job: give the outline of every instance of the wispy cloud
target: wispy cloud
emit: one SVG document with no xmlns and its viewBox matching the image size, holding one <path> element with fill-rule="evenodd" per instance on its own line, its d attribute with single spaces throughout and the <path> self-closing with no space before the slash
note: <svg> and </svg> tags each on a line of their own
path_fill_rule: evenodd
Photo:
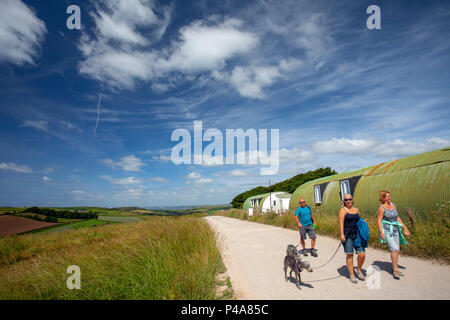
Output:
<svg viewBox="0 0 450 320">
<path fill-rule="evenodd" d="M 118 168 L 123 170 L 126 171 L 141 171 L 141 167 L 146 165 L 145 164 L 140 158 L 139 158 L 133 155 L 128 155 L 130 156 L 126 156 L 122 157 L 119 161 L 114 161 L 108 158 L 103 160 L 101 160 L 101 162 L 109 167 L 116 169 Z"/>
<path fill-rule="evenodd" d="M 49 132 L 48 125 L 48 121 L 44 120 L 25 120 L 21 125 L 21 127 L 30 127 L 47 132 Z"/>
<path fill-rule="evenodd" d="M 211 183 L 213 180 L 209 178 L 204 178 L 200 173 L 196 172 L 191 172 L 186 176 L 187 180 L 186 183 L 191 184 L 189 183 L 193 183 L 195 185 L 201 185 Z"/>
<path fill-rule="evenodd" d="M 133 177 L 128 177 L 120 179 L 116 179 L 109 176 L 100 176 L 100 178 L 104 179 L 110 182 L 111 184 L 126 185 L 140 184 L 143 183 L 143 180 L 139 178 Z"/>
<path fill-rule="evenodd" d="M 18 165 L 15 163 L 11 162 L 9 163 L 1 162 L 0 165 L 0 169 L 4 170 L 13 171 L 21 173 L 32 173 L 33 171 L 31 168 L 25 165 Z"/>
<path fill-rule="evenodd" d="M 170 182 L 170 179 L 159 177 L 154 177 L 150 179 L 150 180 L 163 183 L 167 183 Z"/>
<path fill-rule="evenodd" d="M 333 138 L 326 141 L 319 141 L 313 144 L 313 148 L 317 153 L 328 154 L 333 154 L 340 153 L 344 154 L 384 156 L 408 156 L 450 146 L 450 140 L 442 139 L 443 138 L 433 137 L 423 142 L 411 141 L 401 139 L 397 139 L 388 141 L 382 141 L 375 139 L 368 140 L 364 139 Z"/>
<path fill-rule="evenodd" d="M 0 62 L 12 63 L 17 65 L 30 64 L 35 64 L 35 59 L 39 54 L 40 48 L 47 30 L 44 22 L 37 17 L 34 11 L 20 0 L 2 0 L 0 3 L 0 48 Z"/>
</svg>

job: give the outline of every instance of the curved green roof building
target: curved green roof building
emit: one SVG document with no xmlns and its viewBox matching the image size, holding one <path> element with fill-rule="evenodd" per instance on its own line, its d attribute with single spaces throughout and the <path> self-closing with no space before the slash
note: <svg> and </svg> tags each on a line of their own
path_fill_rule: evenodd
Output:
<svg viewBox="0 0 450 320">
<path fill-rule="evenodd" d="M 337 215 L 342 204 L 341 200 L 344 193 L 352 193 L 355 207 L 358 207 L 362 215 L 376 215 L 379 204 L 379 191 L 386 190 L 391 191 L 392 201 L 396 206 L 400 215 L 404 215 L 408 207 L 415 216 L 420 216 L 425 218 L 433 212 L 440 213 L 444 210 L 448 210 L 450 203 L 450 148 L 446 148 L 391 161 L 362 169 L 321 178 L 306 183 L 297 188 L 293 194 L 290 203 L 289 211 L 294 212 L 297 208 L 300 197 L 305 199 L 316 214 Z"/>
<path fill-rule="evenodd" d="M 256 200 L 261 203 L 263 203 L 263 202 L 269 193 L 264 193 L 266 194 L 262 194 L 249 197 L 246 199 L 243 205 L 243 210 L 249 210 L 247 209 L 251 207 L 251 200 Z"/>
<path fill-rule="evenodd" d="M 285 211 L 289 210 L 289 206 L 291 194 L 281 191 L 276 192 L 268 193 L 252 196 L 246 199 L 243 205 L 243 210 L 248 211 L 249 208 L 255 208 L 259 209 L 263 212 L 266 212 L 272 210 L 285 212 Z"/>
</svg>

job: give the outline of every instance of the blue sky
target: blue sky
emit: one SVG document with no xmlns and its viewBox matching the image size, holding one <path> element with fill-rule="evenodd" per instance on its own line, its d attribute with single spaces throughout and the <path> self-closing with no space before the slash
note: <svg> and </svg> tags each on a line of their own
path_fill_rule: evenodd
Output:
<svg viewBox="0 0 450 320">
<path fill-rule="evenodd" d="M 445 1 L 177 1 L 127 0 L 103 1 L 35 1 L 3 0 L 0 7 L 0 206 L 67 206 L 71 205 L 116 206 L 169 206 L 229 203 L 236 194 L 254 187 L 283 180 L 301 172 L 327 166 L 341 172 L 351 170 L 410 155 L 450 146 L 449 106 L 450 96 L 450 4 Z M 232 129 L 280 129 L 280 168 L 276 175 L 262 176 L 257 165 L 176 165 L 170 161 L 171 149 L 177 144 L 169 139 L 176 128 L 193 130 L 194 120 L 203 121 L 203 128 Z M 369 30 L 366 26 L 367 6 L 377 4 L 381 10 L 381 30 Z M 81 12 L 81 30 L 69 30 L 66 26 L 68 5 L 79 5 Z"/>
</svg>

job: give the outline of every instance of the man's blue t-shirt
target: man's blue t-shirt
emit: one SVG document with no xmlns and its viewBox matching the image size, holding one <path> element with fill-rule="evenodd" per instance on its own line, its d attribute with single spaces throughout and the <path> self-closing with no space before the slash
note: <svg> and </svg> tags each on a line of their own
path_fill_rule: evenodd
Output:
<svg viewBox="0 0 450 320">
<path fill-rule="evenodd" d="M 295 215 L 299 217 L 299 220 L 302 226 L 308 226 L 312 224 L 311 213 L 311 212 L 310 208 L 306 206 L 307 207 L 303 208 L 301 206 L 296 210 Z"/>
</svg>

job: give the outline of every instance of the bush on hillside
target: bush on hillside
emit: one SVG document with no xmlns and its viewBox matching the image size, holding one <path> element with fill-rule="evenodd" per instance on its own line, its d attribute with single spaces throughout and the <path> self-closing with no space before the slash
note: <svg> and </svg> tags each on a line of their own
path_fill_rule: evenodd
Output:
<svg viewBox="0 0 450 320">
<path fill-rule="evenodd" d="M 99 218 L 97 213 L 89 212 L 84 212 L 64 210 L 57 211 L 57 210 L 47 208 L 31 207 L 24 210 L 23 211 L 24 213 L 27 212 L 44 215 L 48 217 L 58 218 L 75 219 L 95 219 Z"/>
</svg>

